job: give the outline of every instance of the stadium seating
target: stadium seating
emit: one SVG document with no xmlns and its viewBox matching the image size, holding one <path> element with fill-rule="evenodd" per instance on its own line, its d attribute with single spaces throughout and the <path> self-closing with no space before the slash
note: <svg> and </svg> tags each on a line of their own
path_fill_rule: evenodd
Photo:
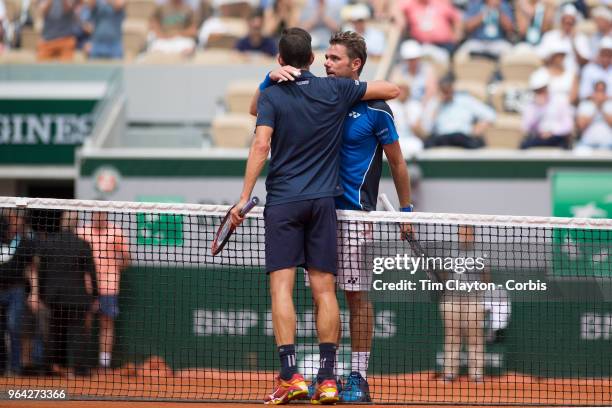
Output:
<svg viewBox="0 0 612 408">
<path fill-rule="evenodd" d="M 542 64 L 540 59 L 536 52 L 532 48 L 515 47 L 514 50 L 501 57 L 500 62 L 500 70 L 503 78 L 507 81 L 527 81 L 532 73 Z"/>
<path fill-rule="evenodd" d="M 226 101 L 229 112 L 234 113 L 249 113 L 249 109 L 252 98 L 259 84 L 257 81 L 249 81 L 245 80 L 243 81 L 236 81 L 229 84 L 226 96 Z"/>
<path fill-rule="evenodd" d="M 459 53 L 455 55 L 454 64 L 454 70 L 457 80 L 473 80 L 487 83 L 495 69 L 496 65 L 494 61 L 485 58 L 473 57 L 466 53 Z"/>
<path fill-rule="evenodd" d="M 496 121 L 486 134 L 486 140 L 488 148 L 502 148 L 515 149 L 518 147 L 523 136 L 521 129 L 521 119 L 519 115 L 513 114 L 498 114 Z"/>
<path fill-rule="evenodd" d="M 255 118 L 248 114 L 232 113 L 219 115 L 213 120 L 211 133 L 213 142 L 215 147 L 240 148 L 244 148 L 248 147 L 252 137 L 255 126 Z"/>
<path fill-rule="evenodd" d="M 153 0 L 130 0 L 126 2 L 126 15 L 127 19 L 132 19 L 149 20 L 153 13 L 156 7 L 156 2 Z"/>
</svg>

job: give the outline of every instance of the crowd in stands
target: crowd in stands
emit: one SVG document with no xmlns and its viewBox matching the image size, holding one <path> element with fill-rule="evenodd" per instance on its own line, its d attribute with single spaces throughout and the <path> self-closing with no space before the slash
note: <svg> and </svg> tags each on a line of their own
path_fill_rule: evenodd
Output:
<svg viewBox="0 0 612 408">
<path fill-rule="evenodd" d="M 396 119 L 403 135 L 405 148 L 411 150 L 443 145 L 476 148 L 487 145 L 485 135 L 501 113 L 522 118 L 523 140 L 519 147 L 612 148 L 612 118 L 610 98 L 612 94 L 612 3 L 607 0 L 129 0 L 0 0 L 0 34 L 4 48 L 17 48 L 25 43 L 19 36 L 31 27 L 39 35 L 36 50 L 39 60 L 74 58 L 75 50 L 92 59 L 117 59 L 126 57 L 125 34 L 140 24 L 146 31 L 145 39 L 136 49 L 137 54 L 158 53 L 187 57 L 204 49 L 229 48 L 245 53 L 274 57 L 277 52 L 277 40 L 284 27 L 300 26 L 312 33 L 314 49 L 324 50 L 331 33 L 340 30 L 354 30 L 365 37 L 370 57 L 382 56 L 386 50 L 397 45 L 387 43 L 392 27 L 402 31 L 402 41 L 398 47 L 398 61 L 390 76 L 403 88 L 401 98 L 393 102 Z M 506 60 L 521 60 L 523 65 L 532 65 L 530 71 L 503 69 Z M 493 95 L 496 87 L 502 103 L 495 106 Z"/>
</svg>

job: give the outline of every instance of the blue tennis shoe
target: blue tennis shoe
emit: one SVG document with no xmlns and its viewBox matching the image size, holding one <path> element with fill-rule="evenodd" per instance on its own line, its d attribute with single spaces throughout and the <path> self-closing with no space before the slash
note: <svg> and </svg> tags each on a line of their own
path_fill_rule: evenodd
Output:
<svg viewBox="0 0 612 408">
<path fill-rule="evenodd" d="M 340 394 L 340 400 L 343 402 L 371 402 L 369 387 L 367 380 L 358 372 L 352 372 L 348 377 Z"/>
</svg>

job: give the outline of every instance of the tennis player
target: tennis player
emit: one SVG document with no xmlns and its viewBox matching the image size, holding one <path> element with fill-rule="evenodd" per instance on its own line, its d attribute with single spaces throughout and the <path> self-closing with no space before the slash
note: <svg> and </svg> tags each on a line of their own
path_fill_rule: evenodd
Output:
<svg viewBox="0 0 612 408">
<path fill-rule="evenodd" d="M 338 167 L 344 117 L 356 102 L 363 99 L 395 98 L 400 91 L 395 85 L 382 81 L 376 81 L 368 84 L 355 80 L 335 78 L 317 78 L 308 71 L 315 57 L 312 52 L 310 35 L 302 29 L 292 28 L 284 32 L 279 42 L 279 65 L 292 65 L 300 71 L 300 80 L 267 87 L 270 79 L 264 81 L 257 106 L 257 125 L 246 168 L 244 186 L 239 202 L 231 213 L 233 225 L 238 225 L 244 220 L 239 211 L 247 202 L 271 149 L 268 175 L 266 180 L 267 196 L 264 214 L 266 247 L 266 270 L 270 277 L 273 325 L 281 366 L 275 390 L 264 399 L 267 404 L 281 404 L 306 396 L 308 392 L 303 376 L 297 372 L 295 345 L 296 316 L 292 297 L 297 265 L 308 269 L 313 297 L 317 310 L 317 329 L 320 345 L 320 365 L 316 390 L 310 402 L 317 404 L 332 404 L 339 400 L 334 374 L 336 345 L 339 329 L 339 310 L 335 292 L 335 276 L 337 272 L 337 251 L 336 218 L 334 197 L 342 194 Z"/>
<path fill-rule="evenodd" d="M 412 211 L 409 174 L 400 146 L 391 108 L 382 100 L 357 101 L 345 118 L 340 156 L 340 179 L 344 193 L 336 198 L 336 209 L 367 211 L 375 210 L 383 163 L 382 156 L 383 151 L 388 160 L 402 211 Z M 371 223 L 352 222 L 339 231 L 339 246 L 338 285 L 345 293 L 350 312 L 351 356 L 351 372 L 346 380 L 340 396 L 343 402 L 371 402 L 367 374 L 374 328 L 374 309 L 368 295 L 372 280 L 371 271 L 361 265 L 361 249 L 364 242 L 373 240 Z M 358 81 L 367 58 L 366 43 L 362 36 L 354 32 L 337 32 L 331 37 L 326 55 L 325 69 L 328 77 L 347 78 Z M 286 65 L 270 73 L 270 78 L 275 81 L 295 80 L 294 73 L 299 71 Z"/>
</svg>

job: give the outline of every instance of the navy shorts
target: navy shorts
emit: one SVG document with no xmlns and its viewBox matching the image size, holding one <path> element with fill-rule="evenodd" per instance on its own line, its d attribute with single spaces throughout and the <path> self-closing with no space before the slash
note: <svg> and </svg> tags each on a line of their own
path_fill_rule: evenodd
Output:
<svg viewBox="0 0 612 408">
<path fill-rule="evenodd" d="M 118 297 L 115 295 L 100 295 L 99 297 L 100 313 L 112 319 L 116 319 L 119 313 L 118 301 Z"/>
<path fill-rule="evenodd" d="M 337 269 L 337 223 L 335 207 L 335 201 L 333 197 L 326 197 L 317 199 L 307 200 L 270 206 L 266 206 L 264 211 L 265 229 L 266 273 L 268 273 L 287 268 L 300 266 L 309 269 L 315 269 L 336 275 Z"/>
</svg>

